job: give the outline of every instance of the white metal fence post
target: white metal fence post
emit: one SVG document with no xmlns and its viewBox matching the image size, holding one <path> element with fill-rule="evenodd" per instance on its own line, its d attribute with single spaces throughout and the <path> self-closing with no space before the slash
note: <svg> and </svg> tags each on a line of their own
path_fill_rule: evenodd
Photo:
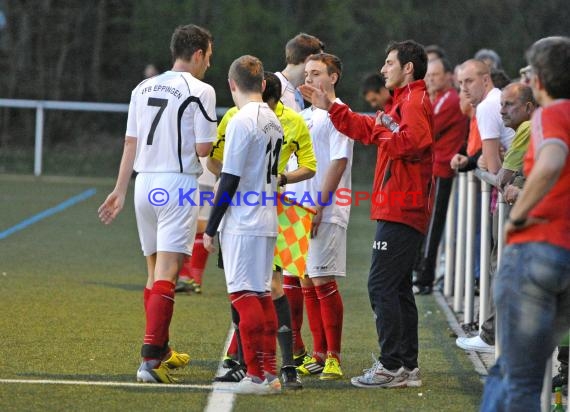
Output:
<svg viewBox="0 0 570 412">
<path fill-rule="evenodd" d="M 42 167 L 43 145 L 44 114 L 44 110 L 43 103 L 39 102 L 38 101 L 36 109 L 35 135 L 34 170 L 34 175 L 39 177 L 42 173 Z"/>
<path fill-rule="evenodd" d="M 454 178 L 448 206 L 446 221 L 445 248 L 445 264 L 444 287 L 444 295 L 447 297 L 451 296 L 453 291 L 453 279 L 455 256 L 455 244 L 456 238 L 455 234 L 456 226 L 456 205 L 457 183 L 458 179 Z"/>
<path fill-rule="evenodd" d="M 474 251 L 475 231 L 476 227 L 475 222 L 476 211 L 477 182 L 474 173 L 471 171 L 467 173 L 468 179 L 467 213 L 466 228 L 466 232 L 465 287 L 464 318 L 464 323 L 472 323 L 474 319 Z"/>
<path fill-rule="evenodd" d="M 481 239 L 480 262 L 480 298 L 479 325 L 480 331 L 483 324 L 489 315 L 490 311 L 490 277 L 489 275 L 490 269 L 489 265 L 490 261 L 490 239 L 491 235 L 490 230 L 491 226 L 490 209 L 490 197 L 491 185 L 482 179 L 481 186 Z"/>
<path fill-rule="evenodd" d="M 467 196 L 467 177 L 466 173 L 459 173 L 459 192 L 458 207 L 457 211 L 458 215 L 458 219 L 456 243 L 455 278 L 454 285 L 454 297 L 453 310 L 457 313 L 461 311 L 463 307 L 463 295 L 465 270 L 465 236 Z"/>
</svg>

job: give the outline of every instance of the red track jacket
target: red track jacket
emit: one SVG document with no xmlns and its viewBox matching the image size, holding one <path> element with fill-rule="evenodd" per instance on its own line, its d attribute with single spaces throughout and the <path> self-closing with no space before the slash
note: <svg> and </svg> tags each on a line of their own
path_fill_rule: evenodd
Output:
<svg viewBox="0 0 570 412">
<path fill-rule="evenodd" d="M 399 125 L 399 131 L 393 132 L 381 125 L 376 125 L 373 117 L 353 113 L 346 105 L 334 103 L 329 112 L 332 121 L 337 130 L 349 137 L 365 144 L 377 144 L 377 161 L 373 186 L 371 213 L 371 220 L 383 220 L 403 223 L 425 234 L 428 227 L 431 211 L 431 195 L 433 160 L 433 112 L 424 80 L 417 80 L 401 88 L 395 89 L 392 99 L 385 105 L 385 110 Z"/>
</svg>

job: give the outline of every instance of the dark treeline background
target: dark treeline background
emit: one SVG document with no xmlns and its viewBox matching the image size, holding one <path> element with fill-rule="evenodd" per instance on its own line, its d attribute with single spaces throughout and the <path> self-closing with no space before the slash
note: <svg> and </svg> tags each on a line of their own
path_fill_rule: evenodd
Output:
<svg viewBox="0 0 570 412">
<path fill-rule="evenodd" d="M 174 27 L 181 24 L 194 23 L 209 28 L 215 39 L 212 65 L 205 80 L 215 86 L 219 106 L 230 106 L 232 102 L 227 86 L 227 70 L 232 60 L 243 54 L 252 54 L 261 58 L 267 70 L 277 71 L 284 67 L 284 45 L 287 40 L 302 30 L 315 35 L 325 41 L 327 51 L 338 55 L 344 61 L 344 72 L 337 94 L 356 110 L 367 110 L 360 97 L 359 84 L 363 76 L 381 66 L 387 41 L 412 38 L 425 45 L 437 43 L 446 49 L 453 63 L 458 63 L 470 57 L 480 48 L 493 48 L 501 55 L 506 73 L 514 77 L 525 63 L 524 52 L 531 43 L 543 36 L 569 33 L 570 9 L 567 0 L 476 0 L 461 2 L 449 0 L 431 1 L 409 0 L 350 0 L 342 1 L 320 0 L 136 0 L 0 0 L 0 8 L 5 14 L 7 25 L 0 33 L 0 97 L 79 101 L 128 102 L 132 88 L 142 79 L 144 66 L 152 62 L 164 71 L 170 67 L 169 40 Z M 46 115 L 46 149 L 77 145 L 87 148 L 100 147 L 100 142 L 121 141 L 126 116 L 119 114 L 93 114 L 49 111 Z M 0 152 L 33 145 L 34 113 L 29 110 L 2 109 L 0 113 Z"/>
</svg>

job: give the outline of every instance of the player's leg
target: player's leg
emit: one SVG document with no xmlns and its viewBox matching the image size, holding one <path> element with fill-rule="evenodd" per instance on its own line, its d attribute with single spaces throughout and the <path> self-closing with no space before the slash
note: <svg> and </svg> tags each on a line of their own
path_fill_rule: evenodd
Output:
<svg viewBox="0 0 570 412">
<path fill-rule="evenodd" d="M 164 188 L 170 193 L 177 193 L 178 188 L 196 187 L 196 179 L 192 176 L 176 174 L 156 174 L 145 180 L 146 184 L 139 192 L 135 187 L 135 206 L 142 195 L 143 203 L 148 205 L 141 206 L 141 217 L 150 215 L 155 223 L 155 238 L 154 250 L 145 250 L 145 255 L 149 256 L 156 253 L 156 259 L 154 263 L 154 280 L 147 303 L 145 336 L 141 352 L 143 359 L 143 363 L 137 374 L 138 380 L 146 382 L 156 382 L 169 383 L 173 381 L 168 372 L 168 368 L 174 368 L 184 366 L 189 362 L 189 356 L 171 351 L 168 346 L 169 332 L 169 327 L 174 307 L 174 290 L 176 278 L 182 264 L 183 256 L 189 254 L 196 227 L 197 209 L 190 207 L 179 207 L 174 196 L 168 204 L 160 207 L 150 205 L 145 192 L 157 187 Z M 139 213 L 137 213 L 137 222 L 139 222 Z"/>
<path fill-rule="evenodd" d="M 154 273 L 156 262 L 156 253 L 145 257 L 147 265 L 147 281 L 145 287 L 143 296 L 144 302 L 145 313 L 146 313 L 147 305 L 148 301 L 154 281 Z"/>
<path fill-rule="evenodd" d="M 338 379 L 342 377 L 342 372 L 340 367 L 341 357 L 341 344 L 344 310 L 342 298 L 337 284 L 336 277 L 346 277 L 346 229 L 338 225 L 329 223 L 323 223 L 320 228 L 318 237 L 314 239 L 313 248 L 319 259 L 318 267 L 309 267 L 309 275 L 314 284 L 316 293 L 319 300 L 322 320 L 327 344 L 327 359 L 321 375 L 322 380 Z"/>
<path fill-rule="evenodd" d="M 296 366 L 300 366 L 307 353 L 302 337 L 302 332 L 304 299 L 301 285 L 299 277 L 284 271 L 283 276 L 283 289 L 289 303 L 291 314 L 291 325 L 293 337 L 293 344 L 294 362 Z"/>
<path fill-rule="evenodd" d="M 313 341 L 313 349 L 312 356 L 306 356 L 302 365 L 297 368 L 300 375 L 319 374 L 324 367 L 327 344 L 321 314 L 320 303 L 313 282 L 309 277 L 301 278 L 301 282 L 305 305 L 307 310 L 307 315 L 310 329 Z"/>
<path fill-rule="evenodd" d="M 277 339 L 281 350 L 282 360 L 282 365 L 281 374 L 283 382 L 285 388 L 292 389 L 298 389 L 302 387 L 293 358 L 293 336 L 291 322 L 291 313 L 289 303 L 283 289 L 283 276 L 279 267 L 274 267 L 271 284 L 271 295 L 277 316 Z"/>
<path fill-rule="evenodd" d="M 264 327 L 265 317 L 259 294 L 265 292 L 271 267 L 267 267 L 267 276 L 265 272 L 265 257 L 263 252 L 266 248 L 263 237 L 231 234 L 221 231 L 220 236 L 220 242 L 223 249 L 223 260 L 225 276 L 231 303 L 239 315 L 239 328 L 245 362 L 247 366 L 247 375 L 236 387 L 236 392 L 251 390 L 252 386 L 262 390 L 262 383 L 265 379 L 263 366 L 264 362 Z M 255 249 L 255 254 L 250 252 Z"/>
</svg>

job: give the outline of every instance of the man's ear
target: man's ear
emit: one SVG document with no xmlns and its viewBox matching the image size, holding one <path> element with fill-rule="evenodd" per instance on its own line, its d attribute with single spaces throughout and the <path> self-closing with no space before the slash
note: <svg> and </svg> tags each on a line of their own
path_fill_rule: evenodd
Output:
<svg viewBox="0 0 570 412">
<path fill-rule="evenodd" d="M 197 61 L 202 57 L 204 56 L 204 51 L 201 49 L 197 49 L 193 54 L 191 58 L 191 62 L 192 61 L 196 62 Z"/>
<path fill-rule="evenodd" d="M 409 62 L 405 64 L 403 68 L 405 74 L 409 74 L 413 76 L 414 72 L 414 66 L 412 62 Z"/>
<path fill-rule="evenodd" d="M 235 81 L 233 79 L 229 78 L 228 81 L 231 92 L 235 92 L 237 91 L 237 87 Z"/>
<path fill-rule="evenodd" d="M 333 88 L 337 84 L 339 79 L 339 75 L 336 73 L 332 73 L 330 76 L 331 79 L 333 83 Z"/>
<path fill-rule="evenodd" d="M 261 87 L 262 94 L 265 90 L 266 86 L 266 81 L 264 78 L 262 81 L 262 89 Z"/>
</svg>

